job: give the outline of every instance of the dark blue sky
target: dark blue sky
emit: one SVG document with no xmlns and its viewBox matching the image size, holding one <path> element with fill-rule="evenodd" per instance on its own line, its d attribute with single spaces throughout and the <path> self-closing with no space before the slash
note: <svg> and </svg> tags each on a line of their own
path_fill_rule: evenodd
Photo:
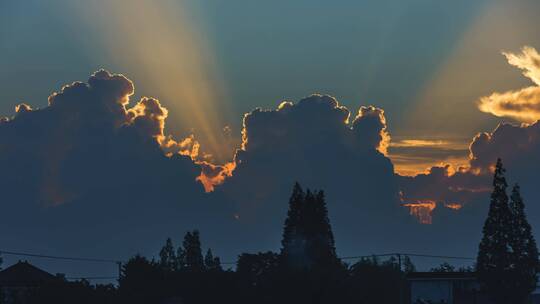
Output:
<svg viewBox="0 0 540 304">
<path fill-rule="evenodd" d="M 325 189 L 339 254 L 350 255 L 398 251 L 474 256 L 488 202 L 492 163 L 501 156 L 508 168 L 510 183 L 520 181 L 535 231 L 540 230 L 535 173 L 540 169 L 540 124 L 496 126 L 502 122 L 532 122 L 540 117 L 539 56 L 533 47 L 540 48 L 540 4 L 536 0 L 498 1 L 463 1 L 401 0 L 367 1 L 140 0 L 50 1 L 0 1 L 0 119 L 0 147 L 0 204 L 8 216 L 0 222 L 0 247 L 62 255 L 127 258 L 138 251 L 151 256 L 169 235 L 178 242 L 185 230 L 200 228 L 204 242 L 228 261 L 243 251 L 276 250 L 291 184 L 299 180 L 305 187 Z M 428 207 L 428 225 L 421 225 L 405 202 Z M 61 271 L 90 273 L 95 270 L 64 267 Z M 23 101 L 35 109 L 22 105 L 15 114 L 15 106 Z M 48 106 L 47 96 L 58 91 Z"/>
<path fill-rule="evenodd" d="M 200 122 L 182 120 L 184 102 L 165 92 L 174 82 L 161 85 L 149 80 L 145 68 L 182 82 L 182 73 L 192 73 L 190 68 L 179 67 L 168 71 L 164 62 L 190 60 L 181 56 L 182 50 L 192 46 L 175 44 L 172 50 L 136 53 L 133 44 L 157 44 L 175 34 L 175 26 L 188 27 L 206 53 L 199 66 L 210 79 L 206 85 L 216 92 L 205 112 L 221 112 L 213 128 L 220 129 L 225 125 L 232 125 L 235 136 L 239 136 L 241 116 L 256 107 L 273 108 L 283 99 L 296 100 L 315 92 L 333 95 L 354 111 L 361 105 L 372 104 L 385 109 L 391 133 L 396 136 L 415 137 L 455 137 L 468 138 L 477 132 L 496 125 L 497 121 L 475 111 L 477 98 L 498 88 L 502 81 L 485 76 L 498 69 L 510 87 L 525 82 L 510 68 L 500 71 L 506 64 L 499 54 L 502 49 L 514 50 L 525 44 L 535 44 L 535 36 L 529 35 L 524 39 L 499 38 L 488 30 L 494 23 L 520 23 L 506 35 L 520 36 L 514 32 L 531 31 L 524 26 L 537 21 L 522 13 L 531 9 L 533 1 L 517 1 L 511 5 L 496 1 L 465 1 L 437 2 L 422 0 L 398 1 L 273 1 L 269 2 L 204 0 L 200 1 L 162 1 L 150 2 L 155 14 L 146 13 L 148 2 L 96 1 L 89 3 L 56 0 L 48 1 L 3 2 L 0 16 L 2 21 L 0 59 L 1 66 L 0 77 L 4 89 L 0 93 L 0 113 L 11 115 L 15 103 L 23 101 L 36 106 L 46 106 L 46 97 L 63 84 L 77 79 L 84 80 L 87 74 L 101 67 L 128 75 L 137 85 L 136 95 L 156 96 L 168 105 L 176 119 L 169 119 L 169 131 L 183 135 L 193 128 L 201 130 Z M 445 91 L 425 96 L 439 76 L 448 70 L 447 64 L 456 65 L 465 63 L 471 69 L 486 71 L 479 74 L 465 71 L 458 77 L 454 75 Z M 141 56 L 158 58 L 142 68 L 138 65 Z M 481 48 L 465 39 L 482 40 Z M 462 89 L 470 81 L 480 84 L 472 88 Z M 427 110 L 438 119 L 423 119 Z M 115 17 L 130 24 L 120 28 Z M 137 40 L 124 38 L 138 33 L 142 36 Z M 152 28 L 151 34 L 142 33 L 141 28 Z M 528 22 L 510 20 L 517 15 Z M 422 102 L 429 105 L 417 110 L 417 104 Z M 176 52 L 180 55 L 175 58 L 167 58 Z M 170 26 L 165 34 L 161 26 Z M 150 34 L 155 41 L 147 41 Z M 473 35 L 488 36 L 469 38 Z"/>
</svg>

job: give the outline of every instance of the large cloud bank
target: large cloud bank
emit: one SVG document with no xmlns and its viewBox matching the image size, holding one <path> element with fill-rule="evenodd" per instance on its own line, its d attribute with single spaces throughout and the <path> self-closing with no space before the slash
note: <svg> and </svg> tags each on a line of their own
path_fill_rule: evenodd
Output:
<svg viewBox="0 0 540 304">
<path fill-rule="evenodd" d="M 465 165 L 455 168 L 450 165 L 434 167 L 427 173 L 421 174 L 411 177 L 399 177 L 403 200 L 411 206 L 430 205 L 431 211 L 445 207 L 454 209 L 465 208 L 462 212 L 466 213 L 468 208 L 478 208 L 487 202 L 491 186 L 493 167 L 497 158 L 501 158 L 508 171 L 509 181 L 521 183 L 523 191 L 532 202 L 540 196 L 535 190 L 534 175 L 540 167 L 540 123 L 536 120 L 540 119 L 540 56 L 534 48 L 525 46 L 519 54 L 507 52 L 503 53 L 509 64 L 522 70 L 524 76 L 528 77 L 535 85 L 518 90 L 501 93 L 494 93 L 479 100 L 479 110 L 501 117 L 509 117 L 522 122 L 520 125 L 509 123 L 501 123 L 491 132 L 483 132 L 476 135 L 472 140 L 469 146 L 469 157 Z M 540 209 L 536 204 L 529 204 L 530 213 L 537 214 Z M 428 212 L 434 215 L 438 212 Z"/>
<path fill-rule="evenodd" d="M 25 104 L 18 105 L 14 117 L 0 119 L 1 207 L 10 215 L 0 222 L 0 235 L 6 247 L 30 251 L 37 249 L 53 254 L 113 257 L 126 257 L 139 251 L 146 255 L 155 252 L 167 236 L 180 237 L 186 229 L 201 229 L 204 240 L 226 259 L 233 260 L 239 252 L 277 249 L 292 184 L 297 181 L 306 187 L 324 189 L 339 251 L 342 256 L 392 251 L 411 251 L 446 254 L 471 254 L 478 240 L 490 182 L 490 166 L 497 157 L 503 157 L 513 180 L 530 181 L 530 175 L 540 163 L 539 124 L 517 126 L 502 124 L 494 132 L 479 134 L 470 146 L 471 155 L 468 166 L 461 168 L 435 167 L 428 173 L 409 178 L 396 175 L 391 161 L 386 155 L 390 140 L 383 109 L 362 105 L 354 115 L 331 96 L 313 95 L 296 102 L 283 102 L 274 110 L 257 109 L 245 115 L 243 120 L 242 143 L 229 164 L 212 164 L 199 155 L 200 146 L 195 137 L 176 139 L 166 133 L 167 110 L 158 100 L 145 97 L 133 104 L 129 103 L 135 87 L 126 77 L 101 70 L 92 75 L 86 83 L 76 82 L 51 95 L 48 106 L 42 109 L 33 109 Z M 434 202 L 441 207 L 428 210 L 433 219 L 432 225 L 420 225 L 402 203 Z M 537 196 L 529 185 L 523 184 L 525 199 Z"/>
<path fill-rule="evenodd" d="M 18 105 L 14 116 L 2 119 L 0 123 L 0 204 L 3 216 L 0 222 L 0 237 L 3 249 L 46 252 L 51 254 L 124 258 L 137 252 L 149 254 L 149 248 L 157 248 L 167 235 L 182 235 L 185 230 L 197 227 L 206 228 L 205 222 L 227 222 L 226 204 L 212 206 L 211 211 L 202 186 L 196 179 L 202 170 L 190 157 L 181 154 L 191 154 L 194 146 L 187 140 L 175 141 L 164 133 L 167 110 L 154 98 L 143 98 L 135 104 L 129 103 L 135 87 L 126 77 L 101 70 L 92 75 L 87 83 L 77 82 L 66 86 L 49 97 L 49 106 L 32 110 L 28 105 Z M 56 265 L 52 270 L 73 275 L 102 275 L 111 273 L 111 269 L 104 269 L 95 265 L 65 264 Z"/>
<path fill-rule="evenodd" d="M 101 70 L 92 75 L 87 83 L 77 82 L 63 87 L 61 91 L 49 96 L 49 106 L 43 109 L 32 110 L 30 106 L 23 104 L 16 107 L 16 115 L 11 118 L 4 118 L 0 126 L 0 165 L 3 169 L 0 181 L 4 187 L 3 195 L 25 202 L 34 202 L 46 205 L 70 203 L 95 192 L 122 189 L 127 192 L 143 190 L 159 192 L 167 187 L 163 185 L 164 181 L 187 184 L 197 188 L 195 178 L 198 174 L 198 169 L 188 157 L 177 154 L 173 157 L 166 157 L 159 146 L 164 139 L 164 129 L 167 110 L 155 99 L 145 97 L 129 109 L 129 98 L 134 92 L 133 83 L 121 75 L 112 75 L 106 71 Z"/>
<path fill-rule="evenodd" d="M 431 168 L 430 172 L 410 177 L 399 177 L 403 200 L 411 206 L 428 202 L 432 204 L 433 222 L 437 221 L 437 214 L 443 212 L 445 208 L 458 209 L 465 214 L 477 213 L 481 220 L 483 216 L 482 211 L 489 201 L 489 195 L 492 189 L 493 166 L 497 158 L 501 158 L 506 169 L 509 183 L 519 183 L 527 203 L 528 213 L 533 222 L 540 222 L 540 206 L 536 202 L 540 195 L 537 190 L 535 173 L 540 170 L 540 121 L 535 123 L 517 125 L 509 123 L 500 123 L 494 131 L 481 133 L 475 136 L 470 145 L 469 149 L 470 153 L 467 165 L 455 169 L 450 165 Z"/>
</svg>

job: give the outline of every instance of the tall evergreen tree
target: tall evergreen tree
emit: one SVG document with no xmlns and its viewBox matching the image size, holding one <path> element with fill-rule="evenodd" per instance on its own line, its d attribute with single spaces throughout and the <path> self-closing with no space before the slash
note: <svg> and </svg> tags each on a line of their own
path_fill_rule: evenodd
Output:
<svg viewBox="0 0 540 304">
<path fill-rule="evenodd" d="M 183 245 L 183 249 L 179 258 L 180 262 L 180 267 L 185 270 L 196 272 L 200 272 L 204 270 L 204 261 L 202 253 L 200 240 L 198 231 L 194 230 L 193 232 L 187 232 L 184 238 Z"/>
<path fill-rule="evenodd" d="M 301 223 L 301 215 L 303 211 L 305 202 L 305 194 L 298 182 L 296 182 L 289 200 L 289 207 L 284 227 L 283 233 L 281 253 L 281 258 L 285 264 L 301 264 L 304 253 L 305 241 L 301 234 L 300 227 Z"/>
<path fill-rule="evenodd" d="M 312 194 L 306 195 L 305 228 L 304 228 L 308 246 L 307 251 L 314 265 L 335 265 L 338 261 L 335 248 L 335 243 L 328 216 L 328 212 L 323 191 L 319 191 Z"/>
<path fill-rule="evenodd" d="M 282 244 L 281 257 L 282 261 L 289 267 L 302 269 L 332 265 L 336 265 L 339 261 L 336 255 L 334 239 L 329 220 L 323 191 L 312 192 L 308 189 L 305 193 L 297 182 L 293 187 L 293 192 L 289 201 L 289 208 L 288 215 L 285 221 Z"/>
<path fill-rule="evenodd" d="M 161 249 L 159 254 L 160 258 L 159 264 L 162 269 L 169 271 L 174 271 L 178 268 L 177 259 L 172 241 L 169 237 L 166 241 L 165 245 Z"/>
<path fill-rule="evenodd" d="M 204 258 L 204 265 L 206 270 L 211 271 L 222 270 L 221 266 L 220 259 L 219 257 L 214 257 L 212 252 L 211 249 L 208 249 L 206 254 Z"/>
<path fill-rule="evenodd" d="M 499 158 L 496 165 L 493 182 L 494 189 L 491 195 L 491 200 L 488 215 L 483 228 L 483 237 L 480 243 L 477 259 L 477 270 L 478 278 L 483 288 L 493 299 L 496 303 L 510 303 L 512 292 L 511 283 L 512 279 L 508 276 L 510 268 L 511 258 L 510 236 L 511 234 L 511 214 L 508 202 L 508 197 L 506 193 L 507 183 L 504 176 L 505 170 Z"/>
<path fill-rule="evenodd" d="M 531 292 L 535 290 L 538 279 L 537 272 L 539 270 L 538 251 L 536 243 L 531 231 L 531 227 L 526 218 L 523 200 L 520 193 L 519 185 L 516 184 L 513 188 L 511 196 L 510 209 L 512 215 L 511 224 L 511 234 L 510 243 L 512 250 L 512 276 L 513 288 L 515 292 L 515 303 L 524 303 Z"/>
</svg>

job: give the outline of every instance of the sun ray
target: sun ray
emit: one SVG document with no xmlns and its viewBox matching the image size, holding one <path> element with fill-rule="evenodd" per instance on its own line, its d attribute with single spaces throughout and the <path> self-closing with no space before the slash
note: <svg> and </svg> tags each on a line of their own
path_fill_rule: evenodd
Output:
<svg viewBox="0 0 540 304">
<path fill-rule="evenodd" d="M 227 146 L 221 131 L 225 125 L 224 121 L 230 117 L 230 108 L 226 103 L 223 81 L 219 76 L 219 70 L 211 51 L 210 45 L 201 25 L 196 23 L 192 18 L 194 13 L 183 1 L 166 2 L 156 5 L 152 0 L 118 0 L 108 1 L 100 0 L 87 2 L 81 6 L 79 2 L 71 8 L 77 11 L 85 25 L 85 32 L 93 34 L 102 47 L 101 52 L 105 52 L 110 61 L 102 64 L 114 63 L 114 67 L 104 66 L 111 69 L 118 68 L 134 79 L 136 83 L 143 83 L 142 91 L 147 95 L 158 97 L 171 111 L 169 124 L 179 125 L 185 130 L 192 128 L 204 152 L 212 154 L 216 161 L 226 161 L 232 152 L 225 151 Z"/>
</svg>

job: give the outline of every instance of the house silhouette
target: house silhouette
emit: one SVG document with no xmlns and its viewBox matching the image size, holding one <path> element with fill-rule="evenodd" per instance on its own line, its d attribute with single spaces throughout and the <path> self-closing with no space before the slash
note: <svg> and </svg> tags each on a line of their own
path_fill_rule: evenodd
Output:
<svg viewBox="0 0 540 304">
<path fill-rule="evenodd" d="M 62 279 L 47 272 L 32 265 L 26 261 L 19 261 L 19 262 L 1 271 L 0 272 L 0 303 L 10 304 L 15 303 L 27 303 L 30 295 L 40 287 L 47 284 L 57 282 Z"/>
</svg>

